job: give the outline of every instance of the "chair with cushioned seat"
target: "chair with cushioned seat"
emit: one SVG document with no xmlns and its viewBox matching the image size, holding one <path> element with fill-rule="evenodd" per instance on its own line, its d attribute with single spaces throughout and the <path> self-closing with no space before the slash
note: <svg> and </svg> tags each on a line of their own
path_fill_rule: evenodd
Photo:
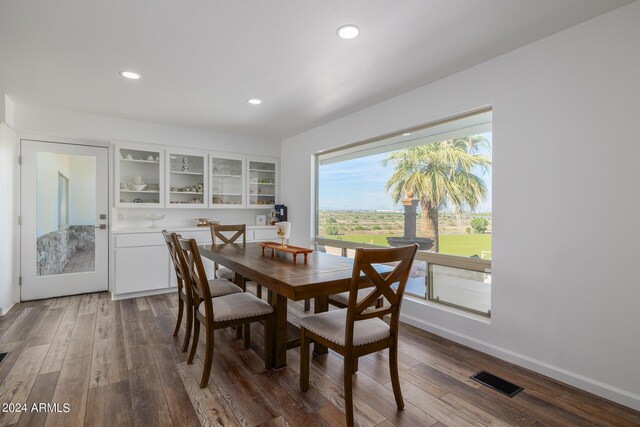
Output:
<svg viewBox="0 0 640 427">
<path fill-rule="evenodd" d="M 178 287 L 178 315 L 174 331 L 172 336 L 177 336 L 180 329 L 183 316 L 184 308 L 186 305 L 186 329 L 182 347 L 183 352 L 187 351 L 190 339 L 193 321 L 191 294 L 189 287 L 185 286 L 184 278 L 179 267 L 178 240 L 178 235 L 167 231 L 163 229 L 162 233 L 168 248 L 173 266 L 175 271 Z M 243 292 L 241 288 L 225 279 L 213 279 L 208 281 L 211 295 L 213 298 L 230 294 Z"/>
<path fill-rule="evenodd" d="M 397 357 L 399 317 L 403 295 L 418 245 L 413 245 L 395 248 L 357 249 L 355 257 L 347 308 L 329 311 L 304 317 L 300 321 L 301 334 L 300 385 L 302 391 L 308 390 L 309 384 L 310 342 L 316 342 L 329 348 L 344 356 L 344 387 L 346 422 L 349 427 L 354 425 L 352 393 L 352 377 L 359 357 L 388 348 L 389 352 L 389 366 L 392 386 L 398 410 L 402 410 L 404 406 L 399 380 Z M 396 263 L 392 270 L 381 275 L 372 264 L 387 264 Z M 389 305 L 381 307 L 371 307 L 383 296 Z M 363 299 L 359 288 L 364 279 L 371 288 L 362 289 L 366 294 Z M 390 322 L 386 323 L 381 317 L 390 315 Z"/>
<path fill-rule="evenodd" d="M 232 225 L 211 224 L 210 227 L 213 244 L 224 243 L 224 244 L 235 243 L 242 236 L 242 244 L 246 246 L 246 224 Z M 216 277 L 226 279 L 231 281 L 235 281 L 235 272 L 228 268 L 218 264 L 217 262 L 214 262 L 215 273 Z M 245 284 L 241 284 L 243 291 L 246 291 L 246 284 L 252 284 L 256 286 L 256 295 L 260 298 L 262 298 L 262 286 L 252 281 L 250 281 Z M 231 237 L 227 237 L 223 232 L 236 232 Z"/>
<path fill-rule="evenodd" d="M 342 292 L 342 293 L 330 295 L 328 299 L 329 304 L 333 305 L 339 308 L 347 308 L 350 292 Z M 371 289 L 358 289 L 358 295 L 357 302 L 363 301 L 366 296 L 370 293 Z M 383 306 L 383 298 L 381 297 L 376 300 L 373 304 L 377 309 Z"/>
<path fill-rule="evenodd" d="M 248 293 L 243 292 L 212 298 L 206 274 L 197 244 L 194 239 L 188 239 L 178 238 L 179 250 L 179 264 L 186 286 L 190 287 L 192 297 L 191 301 L 194 315 L 193 338 L 187 363 L 191 364 L 195 356 L 199 339 L 200 324 L 205 326 L 205 354 L 204 367 L 200 387 L 204 388 L 207 386 L 211 370 L 214 351 L 214 330 L 234 326 L 238 328 L 244 325 L 245 335 L 245 348 L 249 348 L 250 332 L 250 324 L 256 322 L 264 322 L 265 326 L 264 340 L 265 362 L 265 368 L 273 367 L 273 349 L 271 344 L 275 326 L 273 307 L 264 301 Z"/>
</svg>

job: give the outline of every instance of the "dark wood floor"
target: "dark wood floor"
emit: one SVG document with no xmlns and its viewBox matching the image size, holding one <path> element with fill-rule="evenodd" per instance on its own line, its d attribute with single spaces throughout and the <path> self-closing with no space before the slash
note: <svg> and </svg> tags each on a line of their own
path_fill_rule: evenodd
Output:
<svg viewBox="0 0 640 427">
<path fill-rule="evenodd" d="M 335 354 L 314 357 L 310 373 L 311 387 L 305 394 L 298 391 L 299 350 L 288 350 L 289 367 L 277 371 L 265 371 L 261 356 L 261 325 L 254 325 L 251 350 L 244 350 L 231 330 L 216 331 L 215 358 L 210 385 L 200 390 L 198 384 L 203 364 L 198 357 L 193 365 L 185 365 L 185 355 L 179 351 L 180 336 L 175 340 L 171 335 L 175 320 L 177 298 L 174 294 L 112 302 L 107 292 L 17 304 L 0 322 L 0 351 L 10 353 L 0 365 L 0 403 L 27 403 L 28 412 L 0 412 L 0 425 L 118 426 L 209 425 L 232 426 L 331 426 L 344 424 L 341 359 Z M 396 410 L 384 353 L 361 359 L 354 381 L 354 399 L 356 423 L 361 426 L 580 425 L 640 425 L 640 413 L 617 405 L 404 324 L 401 329 L 400 351 L 401 383 L 407 409 L 401 412 Z M 511 400 L 467 378 L 480 369 L 486 369 L 525 387 L 524 391 Z M 33 403 L 59 403 L 61 412 L 46 413 L 29 411 Z M 294 319 L 303 315 L 302 306 L 291 303 L 290 312 Z M 70 403 L 70 412 L 64 413 L 63 403 Z"/>
</svg>

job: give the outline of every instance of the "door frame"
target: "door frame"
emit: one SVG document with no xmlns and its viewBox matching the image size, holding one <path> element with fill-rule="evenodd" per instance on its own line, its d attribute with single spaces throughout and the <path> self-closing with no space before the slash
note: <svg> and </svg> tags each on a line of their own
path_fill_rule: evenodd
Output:
<svg viewBox="0 0 640 427">
<path fill-rule="evenodd" d="M 22 294 L 22 270 L 23 266 L 22 253 L 23 230 L 22 223 L 23 208 L 22 193 L 23 186 L 22 179 L 22 168 L 23 142 L 28 141 L 83 146 L 107 149 L 107 207 L 108 211 L 107 218 L 107 292 L 112 292 L 113 263 L 112 260 L 112 228 L 113 222 L 112 218 L 113 194 L 113 164 L 112 160 L 113 156 L 113 145 L 108 141 L 79 139 L 67 137 L 49 136 L 44 133 L 21 133 L 17 135 L 18 144 L 19 166 L 17 189 L 18 193 L 17 201 L 18 205 L 18 214 L 20 234 L 17 244 L 17 265 L 19 273 L 19 279 L 18 288 L 19 290 L 18 301 L 23 303 Z"/>
</svg>

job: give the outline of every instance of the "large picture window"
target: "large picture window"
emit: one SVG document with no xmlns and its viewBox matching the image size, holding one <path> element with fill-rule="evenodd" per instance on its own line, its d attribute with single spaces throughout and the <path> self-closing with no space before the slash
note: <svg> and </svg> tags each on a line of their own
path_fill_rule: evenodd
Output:
<svg viewBox="0 0 640 427">
<path fill-rule="evenodd" d="M 407 290 L 409 294 L 486 315 L 490 315 L 490 274 L 492 219 L 491 199 L 492 143 L 491 110 L 481 112 L 394 134 L 317 155 L 317 239 L 322 249 L 348 255 L 357 245 L 392 246 L 419 243 L 420 250 Z"/>
</svg>

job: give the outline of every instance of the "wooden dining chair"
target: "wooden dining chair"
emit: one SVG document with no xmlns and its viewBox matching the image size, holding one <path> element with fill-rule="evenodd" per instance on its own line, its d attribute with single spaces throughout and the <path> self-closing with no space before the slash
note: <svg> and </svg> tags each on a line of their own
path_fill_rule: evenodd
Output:
<svg viewBox="0 0 640 427">
<path fill-rule="evenodd" d="M 173 336 L 177 336 L 181 326 L 184 311 L 186 306 L 186 329 L 182 347 L 183 352 L 187 351 L 193 323 L 192 296 L 190 288 L 185 285 L 185 278 L 179 266 L 180 265 L 178 235 L 175 233 L 170 233 L 163 229 L 162 233 L 168 248 L 172 263 L 175 271 L 178 287 L 178 315 L 175 328 L 173 332 Z M 217 297 L 234 293 L 239 293 L 243 291 L 236 285 L 225 279 L 213 279 L 208 282 L 212 297 Z"/>
<path fill-rule="evenodd" d="M 333 294 L 328 297 L 328 303 L 339 308 L 347 308 L 350 296 L 350 292 L 342 292 L 344 293 Z M 359 289 L 357 293 L 357 302 L 363 301 L 369 294 L 372 289 Z M 384 307 L 383 296 L 374 301 L 372 305 L 378 308 Z"/>
<path fill-rule="evenodd" d="M 403 295 L 418 244 L 396 248 L 377 248 L 373 249 L 357 248 L 355 256 L 349 298 L 347 308 L 329 311 L 305 317 L 300 320 L 301 335 L 300 388 L 305 391 L 309 389 L 310 342 L 316 342 L 335 351 L 344 357 L 344 387 L 346 422 L 349 427 L 354 425 L 352 393 L 352 376 L 356 369 L 358 357 L 389 348 L 389 366 L 392 386 L 398 410 L 403 410 L 404 404 L 400 388 L 397 357 L 399 316 Z M 395 267 L 388 273 L 380 274 L 372 264 L 395 263 Z M 368 295 L 363 299 L 358 298 L 358 290 L 364 278 L 373 288 L 367 289 Z M 381 296 L 387 300 L 388 305 L 381 307 L 372 307 Z M 391 315 L 389 324 L 380 318 L 386 315 Z"/>
<path fill-rule="evenodd" d="M 246 246 L 246 224 L 232 225 L 211 224 L 210 227 L 213 244 L 223 243 L 225 244 L 234 243 L 242 237 L 242 244 Z M 235 282 L 235 272 L 228 268 L 220 265 L 216 262 L 214 263 L 215 273 L 217 278 L 224 278 Z M 249 280 L 248 284 L 252 284 L 256 286 L 256 295 L 258 298 L 262 298 L 262 286 Z M 227 237 L 223 232 L 236 232 L 231 237 Z M 241 282 L 240 286 L 246 291 L 246 284 Z"/>
<path fill-rule="evenodd" d="M 205 326 L 205 354 L 204 367 L 200 387 L 205 388 L 209 380 L 214 352 L 214 330 L 234 326 L 239 327 L 244 326 L 245 334 L 245 348 L 249 348 L 250 341 L 250 324 L 256 322 L 264 322 L 265 326 L 264 341 L 264 350 L 265 368 L 271 368 L 273 364 L 273 349 L 272 342 L 275 330 L 274 310 L 270 304 L 248 293 L 243 292 L 212 298 L 205 270 L 196 241 L 192 239 L 178 238 L 178 243 L 181 250 L 179 256 L 182 273 L 186 284 L 192 291 L 192 304 L 194 316 L 193 339 L 187 363 L 191 364 L 195 356 L 199 340 L 200 324 Z"/>
</svg>

